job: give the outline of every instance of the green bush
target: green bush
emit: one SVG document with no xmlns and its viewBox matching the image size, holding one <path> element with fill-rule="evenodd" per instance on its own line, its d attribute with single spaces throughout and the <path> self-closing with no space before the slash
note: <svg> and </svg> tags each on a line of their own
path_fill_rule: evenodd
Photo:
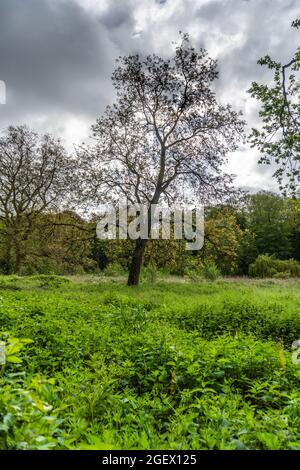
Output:
<svg viewBox="0 0 300 470">
<path fill-rule="evenodd" d="M 125 271 L 122 265 L 118 263 L 111 263 L 107 265 L 103 272 L 105 276 L 110 277 L 120 276 L 125 274 Z"/>
<path fill-rule="evenodd" d="M 151 284 L 153 284 L 157 281 L 158 273 L 158 269 L 155 263 L 151 261 L 148 265 L 143 268 L 142 275 L 143 279 L 147 282 Z"/>
<path fill-rule="evenodd" d="M 220 272 L 218 268 L 214 262 L 208 264 L 206 264 L 203 269 L 202 273 L 205 279 L 209 280 L 210 281 L 216 281 L 220 276 Z"/>
<path fill-rule="evenodd" d="M 294 277 L 300 277 L 300 263 L 293 259 L 290 259 L 286 261 L 281 261 L 280 266 L 284 267 L 284 269 L 279 270 L 281 271 L 290 272 L 291 276 Z"/>
<path fill-rule="evenodd" d="M 281 278 L 290 277 L 300 277 L 300 264 L 296 260 L 292 259 L 286 260 L 282 260 L 276 259 L 274 255 L 259 255 L 253 263 L 249 267 L 249 275 L 252 277 L 264 278 L 269 277 Z"/>
<path fill-rule="evenodd" d="M 49 275 L 44 274 L 40 274 L 40 275 L 31 276 L 31 279 L 39 281 L 39 287 L 46 288 L 57 288 L 62 286 L 70 282 L 67 278 L 61 276 L 57 276 L 53 274 L 47 274 Z"/>
<path fill-rule="evenodd" d="M 287 279 L 291 277 L 291 272 L 290 271 L 287 271 L 283 272 L 278 272 L 274 273 L 272 277 L 274 278 L 272 279 Z"/>
</svg>

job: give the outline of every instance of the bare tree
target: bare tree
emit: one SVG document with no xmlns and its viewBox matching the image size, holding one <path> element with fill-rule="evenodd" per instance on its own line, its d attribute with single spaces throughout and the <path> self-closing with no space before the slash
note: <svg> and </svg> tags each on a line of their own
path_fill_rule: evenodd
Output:
<svg viewBox="0 0 300 470">
<path fill-rule="evenodd" d="M 143 60 L 137 55 L 132 55 L 118 59 L 119 64 L 111 77 L 117 93 L 116 103 L 108 107 L 92 128 L 96 144 L 92 147 L 81 149 L 81 176 L 85 182 L 85 189 L 82 194 L 96 202 L 115 201 L 121 196 L 126 197 L 130 203 L 145 204 L 149 207 L 160 202 L 169 205 L 192 197 L 194 202 L 224 195 L 228 191 L 231 184 L 231 176 L 222 174 L 221 167 L 226 159 L 227 153 L 236 149 L 244 124 L 240 117 L 240 113 L 233 111 L 229 105 L 222 105 L 217 102 L 215 94 L 211 87 L 212 82 L 218 77 L 217 62 L 209 58 L 204 48 L 197 51 L 191 46 L 188 35 L 183 34 L 181 43 L 177 45 L 173 59 L 165 59 L 155 55 L 149 55 Z M 135 245 L 128 280 L 129 286 L 138 284 L 146 243 L 145 239 L 137 239 Z"/>
<path fill-rule="evenodd" d="M 6 248 L 7 271 L 20 272 L 25 255 L 24 245 L 34 228 L 39 215 L 46 210 L 56 209 L 66 195 L 68 179 L 68 165 L 63 148 L 59 142 L 48 135 L 40 136 L 23 125 L 19 127 L 9 127 L 6 132 L 0 139 L 0 226 L 2 239 Z"/>
</svg>

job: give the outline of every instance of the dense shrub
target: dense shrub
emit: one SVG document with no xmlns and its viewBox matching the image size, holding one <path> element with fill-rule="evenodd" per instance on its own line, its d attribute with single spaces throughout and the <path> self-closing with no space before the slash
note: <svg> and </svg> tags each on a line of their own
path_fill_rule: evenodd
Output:
<svg viewBox="0 0 300 470">
<path fill-rule="evenodd" d="M 107 267 L 103 270 L 104 275 L 110 277 L 124 275 L 125 273 L 125 271 L 122 265 L 118 263 L 111 263 L 107 265 Z"/>
<path fill-rule="evenodd" d="M 259 255 L 253 263 L 249 267 L 249 275 L 252 277 L 266 278 L 267 277 L 283 278 L 290 277 L 300 277 L 300 265 L 297 261 L 293 259 L 285 260 L 279 260 L 274 257 L 269 255 Z"/>
<path fill-rule="evenodd" d="M 220 276 L 220 272 L 218 268 L 214 262 L 206 264 L 205 265 L 202 272 L 202 273 L 205 279 L 210 280 L 208 281 L 213 281 L 217 280 Z"/>
<path fill-rule="evenodd" d="M 154 284 L 157 280 L 158 274 L 158 270 L 156 265 L 154 262 L 150 262 L 147 266 L 144 267 L 142 273 L 143 279 L 151 284 Z"/>
<path fill-rule="evenodd" d="M 32 279 L 35 280 L 39 281 L 39 287 L 46 288 L 57 288 L 62 286 L 70 282 L 67 278 L 61 276 L 57 276 L 53 274 L 51 276 L 50 274 L 46 275 L 40 274 L 41 275 L 32 276 Z"/>
</svg>

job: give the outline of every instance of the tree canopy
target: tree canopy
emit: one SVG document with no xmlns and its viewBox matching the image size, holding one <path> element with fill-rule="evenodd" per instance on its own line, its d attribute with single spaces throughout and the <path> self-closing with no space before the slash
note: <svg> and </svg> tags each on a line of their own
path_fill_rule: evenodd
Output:
<svg viewBox="0 0 300 470">
<path fill-rule="evenodd" d="M 217 62 L 209 57 L 204 49 L 196 50 L 190 43 L 188 35 L 184 34 L 180 44 L 176 46 L 174 56 L 169 60 L 153 54 L 144 58 L 134 55 L 119 58 L 117 67 L 112 76 L 113 83 L 117 93 L 117 98 L 114 104 L 107 107 L 104 113 L 92 128 L 96 144 L 91 148 L 82 149 L 79 166 L 86 196 L 94 202 L 117 201 L 122 195 L 132 204 L 145 204 L 149 207 L 158 202 L 169 205 L 179 202 L 191 201 L 196 204 L 210 200 L 224 197 L 231 189 L 232 176 L 223 174 L 222 167 L 229 152 L 235 150 L 242 135 L 244 123 L 239 113 L 229 106 L 218 103 L 212 84 L 218 76 Z M 146 241 L 139 239 L 136 243 L 129 283 L 137 284 Z"/>
<path fill-rule="evenodd" d="M 260 59 L 258 62 L 261 66 L 266 66 L 274 72 L 273 82 L 270 86 L 253 82 L 249 91 L 251 95 L 259 101 L 261 105 L 260 116 L 262 121 L 262 125 L 260 129 L 253 129 L 250 138 L 252 145 L 258 147 L 262 154 L 259 163 L 269 164 L 276 163 L 276 170 L 274 174 L 278 181 L 280 189 L 285 194 L 295 194 L 299 191 L 300 175 L 300 83 L 299 79 L 300 61 L 300 47 L 295 52 L 293 57 L 284 64 L 273 59 L 268 55 Z M 292 27 L 300 29 L 300 18 L 292 22 Z"/>
</svg>

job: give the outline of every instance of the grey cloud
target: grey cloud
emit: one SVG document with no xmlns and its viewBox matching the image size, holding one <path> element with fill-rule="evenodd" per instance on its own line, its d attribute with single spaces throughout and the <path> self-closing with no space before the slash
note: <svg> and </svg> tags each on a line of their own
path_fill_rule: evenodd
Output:
<svg viewBox="0 0 300 470">
<path fill-rule="evenodd" d="M 121 32 L 120 28 L 124 27 L 127 29 L 134 28 L 134 21 L 133 17 L 134 5 L 131 0 L 124 0 L 121 2 L 111 2 L 108 9 L 101 15 L 100 19 L 101 23 L 105 25 L 109 33 L 112 27 L 114 29 L 119 28 L 119 36 Z"/>
<path fill-rule="evenodd" d="M 77 129 L 70 132 L 73 120 L 79 116 L 86 128 L 115 96 L 110 80 L 116 56 L 137 52 L 146 53 L 155 52 L 166 55 L 170 52 L 171 42 L 178 39 L 178 30 L 189 32 L 196 45 L 206 47 L 210 55 L 218 59 L 220 76 L 216 84 L 216 91 L 222 100 L 244 110 L 249 127 L 257 126 L 258 122 L 258 108 L 246 92 L 253 80 L 268 82 L 273 75 L 256 64 L 259 57 L 268 53 L 280 60 L 289 59 L 297 47 L 299 32 L 290 29 L 290 21 L 300 16 L 298 0 L 122 0 L 108 0 L 106 7 L 99 10 L 89 7 L 88 0 L 0 0 L 0 80 L 5 80 L 7 87 L 7 105 L 0 107 L 0 127 L 17 122 L 26 122 L 30 125 L 38 126 L 40 130 L 55 130 L 72 138 Z M 257 152 L 250 149 L 243 151 L 243 161 L 237 161 L 235 171 L 243 179 L 244 159 L 251 161 L 251 174 L 257 174 L 260 181 L 265 181 L 266 187 L 270 185 L 270 170 L 256 164 L 258 157 Z"/>
<path fill-rule="evenodd" d="M 46 115 L 52 112 L 73 113 L 94 113 L 101 109 L 111 88 L 109 73 L 112 68 L 116 52 L 114 46 L 104 32 L 104 27 L 98 19 L 85 11 L 73 1 L 19 0 L 1 0 L 0 9 L 0 62 L 1 78 L 7 83 L 8 101 L 5 110 L 6 117 L 23 116 L 39 114 Z"/>
</svg>

